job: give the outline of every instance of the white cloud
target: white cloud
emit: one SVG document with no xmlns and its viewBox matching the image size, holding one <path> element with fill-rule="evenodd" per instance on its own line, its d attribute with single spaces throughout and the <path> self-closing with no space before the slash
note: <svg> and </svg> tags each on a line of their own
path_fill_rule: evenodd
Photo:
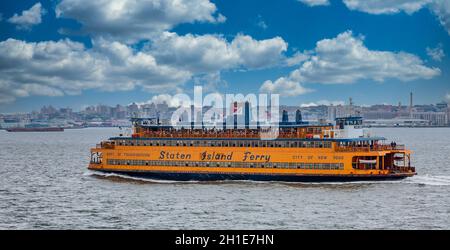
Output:
<svg viewBox="0 0 450 250">
<path fill-rule="evenodd" d="M 296 52 L 292 57 L 286 58 L 285 62 L 287 66 L 293 66 L 298 65 L 303 62 L 310 58 L 309 57 L 308 53 L 306 53 Z"/>
<path fill-rule="evenodd" d="M 325 6 L 330 4 L 329 1 L 330 0 L 297 0 L 309 6 Z"/>
<path fill-rule="evenodd" d="M 216 92 L 219 87 L 225 87 L 225 89 L 228 85 L 227 81 L 223 80 L 221 76 L 220 72 L 213 72 L 215 73 L 201 74 L 199 75 L 194 77 L 194 81 L 195 85 L 199 85 L 203 87 L 203 91 L 206 92 Z"/>
<path fill-rule="evenodd" d="M 264 30 L 268 28 L 268 26 L 262 18 L 261 14 L 260 16 L 259 14 L 257 17 L 256 25 Z"/>
<path fill-rule="evenodd" d="M 56 7 L 56 13 L 57 17 L 70 18 L 75 19 L 83 25 L 82 31 L 98 36 L 117 39 L 123 41 L 131 42 L 142 39 L 150 39 L 154 34 L 162 31 L 169 30 L 180 23 L 208 22 L 214 23 L 223 22 L 227 19 L 222 14 L 216 14 L 217 9 L 215 5 L 208 0 L 142 0 L 138 1 L 132 0 L 99 0 L 95 1 L 87 0 L 62 0 Z"/>
<path fill-rule="evenodd" d="M 446 101 L 450 103 L 450 93 L 447 93 L 445 97 L 445 99 L 448 100 Z"/>
<path fill-rule="evenodd" d="M 234 51 L 231 48 L 225 39 L 219 36 L 209 35 L 196 36 L 191 34 L 180 36 L 175 33 L 165 32 L 160 36 L 152 41 L 148 49 L 150 53 L 154 54 L 158 61 L 165 64 L 175 65 L 195 72 L 214 72 L 224 68 L 229 68 L 234 66 L 239 59 L 239 55 Z"/>
<path fill-rule="evenodd" d="M 220 77 L 220 71 L 234 69 L 252 69 L 266 67 L 276 64 L 284 60 L 283 52 L 287 50 L 287 44 L 280 38 L 257 41 L 248 36 L 238 35 L 230 42 L 219 36 L 210 35 L 196 36 L 189 34 L 181 37 L 174 33 L 164 32 L 160 39 L 154 40 L 144 50 L 137 51 L 123 43 L 101 38 L 92 39 L 93 48 L 87 49 L 82 43 L 74 42 L 67 39 L 55 42 L 51 41 L 34 43 L 11 39 L 0 42 L 0 92 L 2 96 L 2 102 L 13 100 L 18 97 L 24 97 L 32 95 L 61 96 L 67 94 L 78 94 L 87 89 L 97 89 L 107 91 L 123 91 L 140 88 L 150 92 L 171 92 L 178 91 L 181 85 L 195 76 L 194 80 L 204 82 L 206 87 L 214 90 L 218 84 L 225 83 Z M 5 95 L 12 97 L 7 99 Z"/>
<path fill-rule="evenodd" d="M 356 10 L 372 14 L 390 14 L 397 13 L 403 11 L 409 14 L 411 14 L 419 10 L 434 0 L 343 0 L 344 4 L 351 10 Z"/>
<path fill-rule="evenodd" d="M 345 105 L 345 102 L 343 101 L 333 101 L 325 100 L 321 100 L 316 102 L 304 103 L 299 106 L 302 107 L 315 107 L 323 105 L 327 106 L 331 106 Z"/>
<path fill-rule="evenodd" d="M 336 38 L 330 39 L 324 39 L 318 42 L 311 58 L 303 63 L 293 74 L 294 78 L 304 82 L 323 83 L 353 83 L 359 80 L 370 79 L 375 81 L 382 82 L 386 79 L 392 78 L 404 81 L 409 81 L 417 79 L 430 79 L 440 74 L 440 70 L 436 68 L 430 68 L 424 65 L 422 60 L 415 55 L 403 52 L 397 52 L 370 50 L 364 46 L 362 37 L 354 37 L 350 30 L 340 34 Z"/>
<path fill-rule="evenodd" d="M 281 37 L 277 37 L 269 39 L 263 40 L 258 41 L 247 35 L 237 35 L 234 39 L 231 44 L 231 48 L 239 54 L 240 59 L 239 64 L 247 68 L 263 68 L 273 66 L 279 63 L 282 58 L 282 53 L 287 50 L 287 44 Z"/>
<path fill-rule="evenodd" d="M 450 35 L 450 1 L 446 0 L 343 0 L 344 4 L 351 10 L 356 10 L 372 14 L 392 14 L 402 12 L 402 11 L 408 14 L 412 14 L 417 11 L 423 8 L 429 8 L 437 17 L 442 25 L 447 31 Z"/>
<path fill-rule="evenodd" d="M 288 77 L 280 77 L 282 78 L 278 78 L 274 83 L 270 80 L 265 81 L 260 88 L 260 92 L 267 93 L 275 94 L 279 94 L 283 96 L 296 96 L 307 93 L 311 92 L 312 90 L 305 88 L 297 81 L 292 80 L 292 78 Z"/>
<path fill-rule="evenodd" d="M 435 48 L 431 48 L 427 47 L 426 49 L 427 55 L 431 57 L 433 60 L 437 61 L 441 61 L 444 56 L 445 58 L 445 54 L 442 47 L 442 44 L 440 44 Z"/>
<path fill-rule="evenodd" d="M 160 36 L 154 39 L 146 50 L 155 56 L 159 62 L 186 69 L 192 72 L 199 73 L 210 73 L 219 71 L 225 69 L 239 68 L 252 69 L 269 67 L 278 64 L 283 58 L 283 54 L 287 49 L 287 43 L 280 37 L 258 41 L 246 35 L 238 35 L 230 42 L 218 35 L 202 35 L 200 36 L 189 34 L 180 37 L 177 33 L 165 32 Z"/>
<path fill-rule="evenodd" d="M 289 76 L 280 78 L 273 83 L 267 80 L 260 89 L 284 89 L 274 87 L 277 85 L 291 87 L 301 83 L 348 84 L 367 79 L 382 82 L 388 79 L 398 79 L 402 81 L 409 81 L 419 79 L 430 79 L 440 74 L 440 69 L 427 67 L 419 57 L 409 53 L 371 50 L 364 46 L 362 37 L 354 37 L 350 30 L 340 34 L 336 38 L 330 39 L 324 39 L 318 42 L 315 49 L 311 52 L 310 58 L 302 63 L 299 68 L 291 72 Z M 294 91 L 294 93 L 305 93 L 301 91 Z"/>
<path fill-rule="evenodd" d="M 8 19 L 8 23 L 9 22 L 16 25 L 18 29 L 30 29 L 31 27 L 41 23 L 42 21 L 42 15 L 44 15 L 46 11 L 42 7 L 41 3 L 39 2 L 34 5 L 28 10 L 24 10 L 21 15 L 15 14 L 10 18 Z"/>
<path fill-rule="evenodd" d="M 444 1 L 446 0 L 438 1 L 440 0 L 435 0 L 431 5 L 431 10 L 435 13 L 439 20 L 442 26 L 444 26 L 449 34 L 450 36 L 450 1 Z"/>
<path fill-rule="evenodd" d="M 173 95 L 165 94 L 154 95 L 150 100 L 146 101 L 148 102 L 137 103 L 138 105 L 155 104 L 166 104 L 170 107 L 180 107 L 182 104 L 183 106 L 183 100 L 178 98 L 177 99 L 177 95 L 171 96 Z"/>
<path fill-rule="evenodd" d="M 83 44 L 66 40 L 31 43 L 13 39 L 9 39 L 0 43 L 0 94 L 1 102 L 12 101 L 18 97 L 24 97 L 32 95 L 60 96 L 66 94 L 78 94 L 83 90 L 95 88 L 102 90 L 128 90 L 138 87 L 151 91 L 175 88 L 191 77 L 191 73 L 165 65 L 159 65 L 153 56 L 142 52 L 136 52 L 125 45 L 117 42 L 96 41 L 93 49 L 86 49 Z"/>
</svg>

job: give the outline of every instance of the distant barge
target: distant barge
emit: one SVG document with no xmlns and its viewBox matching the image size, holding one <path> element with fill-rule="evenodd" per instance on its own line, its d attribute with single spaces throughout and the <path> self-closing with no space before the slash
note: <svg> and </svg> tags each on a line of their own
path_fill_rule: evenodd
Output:
<svg viewBox="0 0 450 250">
<path fill-rule="evenodd" d="M 59 132 L 64 131 L 64 128 L 58 127 L 37 127 L 35 128 L 12 128 L 6 129 L 6 131 L 11 132 Z"/>
</svg>

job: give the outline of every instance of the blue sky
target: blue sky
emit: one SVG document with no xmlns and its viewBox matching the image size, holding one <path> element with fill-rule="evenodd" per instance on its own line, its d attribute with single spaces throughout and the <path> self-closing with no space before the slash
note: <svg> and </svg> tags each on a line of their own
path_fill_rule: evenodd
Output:
<svg viewBox="0 0 450 250">
<path fill-rule="evenodd" d="M 192 93 L 194 84 L 202 84 L 207 91 L 218 91 L 222 93 L 257 93 L 262 92 L 281 93 L 281 104 L 296 105 L 314 102 L 342 102 L 351 97 L 358 104 L 391 103 L 407 103 L 409 91 L 414 92 L 416 103 L 434 103 L 445 100 L 450 91 L 450 2 L 445 0 L 390 0 L 370 1 L 346 0 L 216 1 L 202 0 L 180 1 L 181 5 L 176 5 L 170 0 L 144 0 L 134 5 L 129 1 L 99 1 L 75 0 L 45 1 L 17 0 L 2 1 L 0 9 L 0 112 L 26 112 L 49 104 L 59 107 L 69 106 L 77 110 L 85 106 L 102 103 L 111 105 L 147 101 L 160 94 Z"/>
</svg>

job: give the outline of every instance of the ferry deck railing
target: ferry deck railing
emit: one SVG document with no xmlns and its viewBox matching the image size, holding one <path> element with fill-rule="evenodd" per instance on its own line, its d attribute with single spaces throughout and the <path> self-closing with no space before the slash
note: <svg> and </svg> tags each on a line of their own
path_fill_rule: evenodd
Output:
<svg viewBox="0 0 450 250">
<path fill-rule="evenodd" d="M 394 145 L 396 146 L 390 145 L 375 145 L 371 146 L 367 145 L 369 146 L 338 146 L 336 147 L 336 151 L 341 152 L 365 152 L 376 151 L 395 150 L 405 150 L 405 145 Z"/>
<path fill-rule="evenodd" d="M 262 133 L 253 131 L 237 131 L 229 132 L 231 131 L 221 132 L 210 132 L 206 133 L 198 132 L 146 132 L 142 133 L 143 137 L 148 138 L 261 138 Z M 304 138 L 324 138 L 324 135 L 321 133 L 308 133 L 286 132 L 278 132 L 277 138 L 287 139 Z"/>
</svg>

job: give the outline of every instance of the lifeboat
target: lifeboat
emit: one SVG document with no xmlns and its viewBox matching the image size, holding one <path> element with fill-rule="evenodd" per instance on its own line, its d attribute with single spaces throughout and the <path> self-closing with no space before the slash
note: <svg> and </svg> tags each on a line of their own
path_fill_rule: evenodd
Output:
<svg viewBox="0 0 450 250">
<path fill-rule="evenodd" d="M 404 155 L 400 154 L 395 154 L 394 156 L 394 160 L 397 161 L 403 161 L 404 159 Z"/>
<path fill-rule="evenodd" d="M 361 159 L 360 158 L 359 163 L 366 164 L 376 164 L 377 161 L 375 159 L 373 160 L 367 160 Z"/>
</svg>

